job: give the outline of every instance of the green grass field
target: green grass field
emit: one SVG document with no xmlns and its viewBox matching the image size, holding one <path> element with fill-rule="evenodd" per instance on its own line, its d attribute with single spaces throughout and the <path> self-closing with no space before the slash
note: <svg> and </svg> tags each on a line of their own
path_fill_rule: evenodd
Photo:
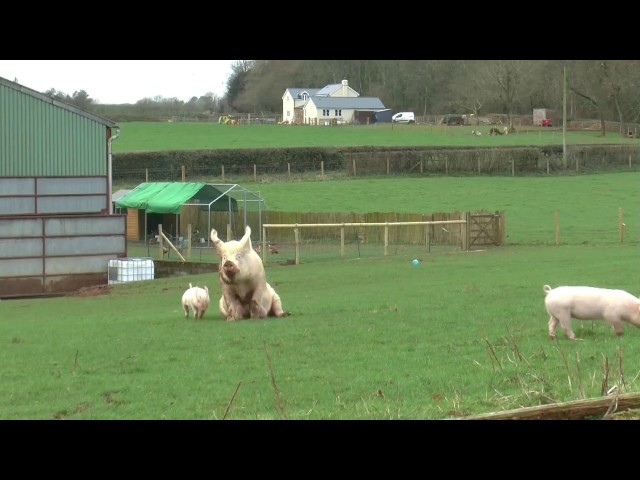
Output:
<svg viewBox="0 0 640 480">
<path fill-rule="evenodd" d="M 490 126 L 464 126 L 448 127 L 444 126 L 383 124 L 366 126 L 346 126 L 328 127 L 281 125 L 224 125 L 204 123 L 173 123 L 128 122 L 120 124 L 120 136 L 113 143 L 113 154 L 128 152 L 196 150 L 205 149 L 249 149 L 308 147 L 404 146 L 439 146 L 464 147 L 489 146 L 493 147 L 563 145 L 562 129 L 535 127 L 521 128 L 518 133 L 505 136 L 488 136 Z M 566 132 L 566 145 L 615 144 L 640 145 L 639 139 L 629 139 L 613 132 L 602 138 L 599 131 Z M 470 135 L 473 129 L 480 129 L 484 134 L 480 137 Z"/>
<path fill-rule="evenodd" d="M 272 184 L 261 186 L 269 208 L 286 210 L 395 211 L 506 210 L 508 246 L 480 252 L 426 255 L 418 268 L 404 255 L 304 263 L 295 267 L 268 263 L 267 278 L 278 292 L 290 318 L 226 323 L 216 310 L 220 289 L 216 272 L 116 285 L 104 296 L 1 301 L 0 309 L 0 419 L 441 419 L 599 396 L 611 387 L 626 392 L 640 391 L 640 330 L 629 326 L 620 339 L 603 322 L 573 322 L 578 341 L 570 343 L 560 331 L 556 342 L 547 337 L 547 317 L 543 304 L 542 285 L 584 284 L 623 289 L 640 294 L 638 216 L 638 172 L 547 178 L 489 178 L 380 179 Z M 209 286 L 213 303 L 203 320 L 184 319 L 179 300 L 188 283 Z M 618 208 L 623 208 L 628 231 L 623 244 L 618 238 Z M 560 211 L 562 245 L 555 246 L 555 209 Z"/>
<path fill-rule="evenodd" d="M 573 322 L 578 341 L 568 342 L 560 331 L 556 342 L 549 340 L 541 286 L 564 283 L 595 284 L 638 291 L 638 245 L 601 248 L 583 245 L 568 247 L 519 247 L 476 253 L 434 256 L 415 269 L 407 258 L 386 258 L 269 268 L 266 274 L 291 314 L 288 318 L 227 323 L 220 318 L 215 305 L 220 291 L 215 274 L 160 279 L 113 286 L 109 296 L 0 301 L 1 419 L 440 419 L 597 396 L 617 384 L 621 392 L 639 391 L 640 330 L 630 327 L 620 339 L 602 322 Z M 188 282 L 211 287 L 213 304 L 202 320 L 184 319 L 179 300 Z"/>
</svg>

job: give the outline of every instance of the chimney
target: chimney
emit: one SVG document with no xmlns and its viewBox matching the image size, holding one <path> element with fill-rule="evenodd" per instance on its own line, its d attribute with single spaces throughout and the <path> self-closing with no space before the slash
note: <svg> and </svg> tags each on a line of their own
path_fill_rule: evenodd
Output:
<svg viewBox="0 0 640 480">
<path fill-rule="evenodd" d="M 347 97 L 347 95 L 348 89 L 347 91 L 348 84 L 348 80 L 344 79 L 342 81 L 342 95 L 343 97 Z"/>
</svg>

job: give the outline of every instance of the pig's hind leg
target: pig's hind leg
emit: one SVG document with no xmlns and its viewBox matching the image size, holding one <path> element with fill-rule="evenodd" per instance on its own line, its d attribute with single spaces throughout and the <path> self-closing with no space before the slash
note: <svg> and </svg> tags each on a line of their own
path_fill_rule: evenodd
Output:
<svg viewBox="0 0 640 480">
<path fill-rule="evenodd" d="M 551 315 L 548 323 L 549 329 L 549 336 L 552 340 L 556 338 L 556 329 L 559 323 L 559 320 L 552 315 Z"/>
<path fill-rule="evenodd" d="M 273 295 L 272 304 L 269 314 L 271 316 L 280 317 L 284 317 L 289 316 L 289 313 L 283 310 L 281 299 L 277 293 Z"/>
<path fill-rule="evenodd" d="M 562 315 L 550 315 L 549 324 L 549 335 L 551 339 L 555 339 L 556 337 L 555 331 L 559 323 L 562 328 L 564 332 L 568 339 L 573 340 L 576 338 L 571 326 L 571 314 L 563 311 Z"/>
</svg>

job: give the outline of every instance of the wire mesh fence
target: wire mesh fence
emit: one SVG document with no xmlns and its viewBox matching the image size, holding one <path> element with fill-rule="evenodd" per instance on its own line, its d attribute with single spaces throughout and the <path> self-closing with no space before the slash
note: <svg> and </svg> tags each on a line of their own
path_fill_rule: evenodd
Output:
<svg viewBox="0 0 640 480">
<path fill-rule="evenodd" d="M 561 149 L 480 149 L 471 150 L 395 151 L 375 152 L 359 151 L 345 154 L 342 161 L 329 164 L 322 161 L 299 161 L 275 165 L 266 163 L 239 164 L 200 164 L 187 167 L 174 165 L 169 168 L 113 168 L 113 185 L 135 185 L 142 182 L 159 181 L 200 181 L 214 183 L 269 183 L 277 181 L 308 181 L 373 176 L 430 176 L 434 175 L 455 176 L 465 175 L 530 176 L 572 174 L 640 170 L 640 147 L 629 146 L 618 148 L 595 147 L 588 150 L 570 150 L 564 157 Z"/>
</svg>

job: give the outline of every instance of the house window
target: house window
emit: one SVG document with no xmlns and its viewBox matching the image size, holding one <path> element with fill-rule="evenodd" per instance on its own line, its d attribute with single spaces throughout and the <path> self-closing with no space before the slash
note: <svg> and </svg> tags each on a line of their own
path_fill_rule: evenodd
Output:
<svg viewBox="0 0 640 480">
<path fill-rule="evenodd" d="M 290 111 L 288 111 L 287 110 L 286 115 L 287 118 L 291 116 Z"/>
<path fill-rule="evenodd" d="M 324 115 L 322 116 L 328 117 L 329 115 L 329 110 L 327 109 L 323 109 L 322 114 Z"/>
<path fill-rule="evenodd" d="M 335 111 L 335 115 L 336 117 L 341 116 L 342 116 L 341 109 L 336 109 Z"/>
</svg>

